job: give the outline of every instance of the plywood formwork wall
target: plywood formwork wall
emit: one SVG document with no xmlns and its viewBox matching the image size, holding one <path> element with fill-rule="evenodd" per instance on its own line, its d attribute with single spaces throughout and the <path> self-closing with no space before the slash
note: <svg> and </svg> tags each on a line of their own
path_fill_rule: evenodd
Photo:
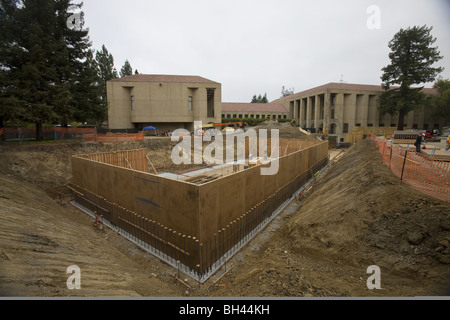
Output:
<svg viewBox="0 0 450 320">
<path fill-rule="evenodd" d="M 192 184 L 179 182 L 138 171 L 124 168 L 90 160 L 82 157 L 75 157 L 72 159 L 73 177 L 72 184 L 78 186 L 145 217 L 158 222 L 183 234 L 198 237 L 198 186 Z"/>
<path fill-rule="evenodd" d="M 279 170 L 276 175 L 261 175 L 261 166 L 254 167 L 234 175 L 228 176 L 208 183 L 200 186 L 199 202 L 200 218 L 200 240 L 208 239 L 228 224 L 232 222 L 248 211 L 257 204 L 270 197 L 296 177 L 305 174 L 305 181 L 307 176 L 306 173 L 315 174 L 311 170 L 316 164 L 328 157 L 328 143 L 324 142 L 286 156 L 280 157 Z"/>
<path fill-rule="evenodd" d="M 261 175 L 261 165 L 200 185 L 168 179 L 144 172 L 130 169 L 117 163 L 122 154 L 106 155 L 77 156 L 72 158 L 73 176 L 72 186 L 78 200 L 81 204 L 104 215 L 107 220 L 160 253 L 166 258 L 179 262 L 196 272 L 200 279 L 222 262 L 224 255 L 245 243 L 247 238 L 261 226 L 263 221 L 270 219 L 274 211 L 290 197 L 327 163 L 328 156 L 328 142 L 317 142 L 314 146 L 280 157 L 278 174 L 272 175 Z M 145 154 L 142 150 L 136 150 L 136 155 L 128 154 L 131 159 L 137 159 Z M 114 164 L 104 163 L 99 161 L 109 161 Z M 280 148 L 288 145 L 281 143 Z"/>
</svg>

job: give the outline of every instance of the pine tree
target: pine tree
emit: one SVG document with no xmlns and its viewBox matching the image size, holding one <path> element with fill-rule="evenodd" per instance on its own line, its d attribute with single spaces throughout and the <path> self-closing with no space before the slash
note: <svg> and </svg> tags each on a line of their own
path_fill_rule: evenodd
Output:
<svg viewBox="0 0 450 320">
<path fill-rule="evenodd" d="M 413 88 L 412 86 L 434 81 L 437 75 L 444 70 L 441 67 L 435 68 L 432 65 L 437 62 L 442 58 L 437 47 L 432 47 L 436 40 L 431 34 L 432 27 L 416 27 L 405 29 L 401 29 L 389 43 L 391 64 L 383 68 L 382 85 L 385 91 L 381 97 L 381 105 L 379 108 L 380 113 L 384 114 L 388 113 L 392 115 L 398 114 L 399 118 L 398 123 L 398 130 L 404 130 L 404 117 L 411 111 L 427 103 L 426 98 L 422 91 L 423 87 Z M 393 85 L 400 85 L 396 88 L 392 88 Z"/>
<path fill-rule="evenodd" d="M 83 29 L 82 18 L 78 21 L 80 25 L 75 28 L 69 28 L 68 22 L 73 14 L 69 9 L 76 8 L 81 9 L 81 4 L 73 5 L 70 0 L 0 0 L 0 26 L 2 33 L 0 45 L 0 75 L 3 85 L 0 94 L 0 116 L 8 120 L 18 120 L 36 123 L 36 135 L 38 140 L 42 139 L 42 127 L 44 123 L 59 123 L 66 126 L 74 117 L 75 113 L 82 114 L 92 106 L 81 103 L 78 98 L 90 90 L 90 84 L 80 85 L 85 79 L 85 65 L 90 45 L 88 31 Z"/>
<path fill-rule="evenodd" d="M 121 77 L 124 77 L 133 75 L 133 71 L 130 63 L 127 59 L 125 62 L 125 63 L 121 69 L 120 74 Z"/>
<path fill-rule="evenodd" d="M 96 60 L 98 65 L 99 71 L 99 76 L 102 82 L 102 94 L 101 94 L 103 106 L 107 107 L 107 82 L 113 79 L 118 78 L 118 73 L 114 66 L 114 59 L 107 49 L 104 44 L 101 51 L 97 51 L 96 56 Z"/>
</svg>

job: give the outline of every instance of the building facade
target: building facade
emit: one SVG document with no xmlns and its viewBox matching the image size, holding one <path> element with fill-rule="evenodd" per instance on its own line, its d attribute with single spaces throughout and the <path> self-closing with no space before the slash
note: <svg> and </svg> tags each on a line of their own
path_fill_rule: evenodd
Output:
<svg viewBox="0 0 450 320">
<path fill-rule="evenodd" d="M 160 131 L 173 131 L 177 129 L 186 129 L 190 131 L 194 131 L 194 121 L 201 121 L 205 123 L 216 123 L 221 121 L 221 107 L 222 99 L 221 84 L 198 76 L 154 75 L 133 75 L 126 77 L 112 80 L 107 83 L 109 129 L 114 130 L 134 129 L 141 130 L 148 126 L 154 126 Z"/>
<path fill-rule="evenodd" d="M 222 119 L 264 119 L 279 120 L 283 119 L 285 120 L 289 119 L 289 113 L 282 103 L 266 103 L 268 104 L 260 103 L 222 103 Z"/>
<path fill-rule="evenodd" d="M 341 143 L 346 141 L 346 135 L 352 133 L 355 127 L 398 127 L 398 116 L 385 115 L 381 115 L 378 109 L 380 105 L 380 97 L 385 90 L 380 86 L 338 83 L 331 83 L 282 98 L 271 103 L 281 103 L 289 112 L 289 116 L 296 121 L 302 128 L 317 132 L 322 132 L 331 136 L 336 137 L 337 142 Z M 444 124 L 436 122 L 432 118 L 429 111 L 422 109 L 409 112 L 405 118 L 405 129 L 411 128 L 418 129 L 430 130 L 436 127 L 442 127 Z M 424 89 L 425 94 L 436 94 L 435 89 Z"/>
</svg>

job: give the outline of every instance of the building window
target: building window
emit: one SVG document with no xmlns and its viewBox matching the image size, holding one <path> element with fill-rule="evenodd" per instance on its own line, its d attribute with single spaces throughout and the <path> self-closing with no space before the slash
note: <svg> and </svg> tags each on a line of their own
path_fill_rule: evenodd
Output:
<svg viewBox="0 0 450 320">
<path fill-rule="evenodd" d="M 336 95 L 333 95 L 331 96 L 332 106 L 334 106 L 336 105 Z"/>
<path fill-rule="evenodd" d="M 361 125 L 362 124 L 358 123 L 354 126 L 359 127 L 361 127 Z"/>
<path fill-rule="evenodd" d="M 193 97 L 191 96 L 189 96 L 188 101 L 188 109 L 189 111 L 193 111 Z"/>
<path fill-rule="evenodd" d="M 133 96 L 131 96 L 131 110 L 134 111 L 135 109 L 135 97 Z"/>
<path fill-rule="evenodd" d="M 278 115 L 278 119 L 281 119 L 283 117 L 280 115 Z"/>
<path fill-rule="evenodd" d="M 222 119 L 226 118 L 225 117 L 225 114 L 222 114 Z"/>
<path fill-rule="evenodd" d="M 396 127 L 397 125 L 394 123 L 393 125 L 392 122 L 390 126 L 392 127 Z"/>
<path fill-rule="evenodd" d="M 373 127 L 373 125 L 374 124 L 370 123 L 369 122 L 368 127 Z"/>
<path fill-rule="evenodd" d="M 233 117 L 235 120 L 237 118 L 237 114 L 234 114 Z"/>
<path fill-rule="evenodd" d="M 331 111 L 331 119 L 335 119 L 335 111 L 333 108 Z"/>
<path fill-rule="evenodd" d="M 227 118 L 230 119 L 231 118 L 231 114 L 227 114 Z"/>
<path fill-rule="evenodd" d="M 210 118 L 214 118 L 215 114 L 215 89 L 207 89 L 207 117 Z"/>
<path fill-rule="evenodd" d="M 265 119 L 267 117 L 264 115 L 262 115 L 262 119 Z"/>
<path fill-rule="evenodd" d="M 424 124 L 423 128 L 424 130 L 428 130 L 429 129 L 429 125 L 428 124 Z"/>
<path fill-rule="evenodd" d="M 256 115 L 256 119 L 260 119 L 260 115 L 258 115 L 260 114 Z"/>
<path fill-rule="evenodd" d="M 345 123 L 343 129 L 343 133 L 349 133 L 349 124 L 347 123 Z"/>
<path fill-rule="evenodd" d="M 380 127 L 385 127 L 385 124 L 384 123 L 380 123 L 379 126 Z"/>
<path fill-rule="evenodd" d="M 287 115 L 284 115 L 283 117 L 286 121 L 287 119 Z"/>
<path fill-rule="evenodd" d="M 242 119 L 243 117 L 243 115 L 241 114 L 239 114 L 239 118 Z"/>
<path fill-rule="evenodd" d="M 331 124 L 330 128 L 330 132 L 328 133 L 332 134 L 336 134 L 336 128 L 337 130 L 336 125 L 337 124 Z"/>
<path fill-rule="evenodd" d="M 250 118 L 254 118 L 254 114 L 252 114 L 251 113 Z"/>
<path fill-rule="evenodd" d="M 418 129 L 418 124 L 413 124 L 413 129 Z"/>
</svg>

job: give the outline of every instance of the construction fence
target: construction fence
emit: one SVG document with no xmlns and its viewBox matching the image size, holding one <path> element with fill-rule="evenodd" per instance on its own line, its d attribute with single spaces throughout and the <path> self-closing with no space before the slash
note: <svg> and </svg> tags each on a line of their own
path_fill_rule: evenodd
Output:
<svg viewBox="0 0 450 320">
<path fill-rule="evenodd" d="M 102 134 L 95 132 L 95 133 L 83 135 L 83 141 L 86 142 L 95 142 L 108 143 L 125 142 L 140 141 L 144 141 L 145 138 L 144 133 L 110 133 Z"/>
<path fill-rule="evenodd" d="M 59 127 L 55 127 L 51 128 L 42 128 L 41 137 L 44 140 L 81 140 L 84 142 L 95 142 L 110 143 L 121 142 L 140 141 L 144 141 L 144 133 L 106 133 L 104 134 L 98 133 L 97 128 L 89 128 Z M 7 141 L 15 141 L 36 140 L 37 138 L 36 129 L 30 128 L 0 128 L 0 136 L 4 135 L 4 139 Z"/>
<path fill-rule="evenodd" d="M 382 156 L 383 163 L 390 168 L 394 175 L 415 189 L 423 193 L 446 202 L 450 202 L 450 191 L 449 180 L 450 162 L 433 160 L 430 156 L 415 152 L 415 149 L 411 149 L 393 146 L 387 139 L 379 139 L 373 134 L 368 137 L 374 141 Z"/>
<path fill-rule="evenodd" d="M 55 127 L 53 128 L 43 128 L 41 134 L 41 138 L 45 140 L 70 140 L 83 139 L 84 135 L 96 133 L 98 129 L 94 128 L 83 128 L 61 127 Z M 37 136 L 36 133 L 36 129 L 30 128 L 1 128 L 0 131 L 3 130 L 4 137 L 6 141 L 15 141 L 36 140 Z"/>
</svg>

